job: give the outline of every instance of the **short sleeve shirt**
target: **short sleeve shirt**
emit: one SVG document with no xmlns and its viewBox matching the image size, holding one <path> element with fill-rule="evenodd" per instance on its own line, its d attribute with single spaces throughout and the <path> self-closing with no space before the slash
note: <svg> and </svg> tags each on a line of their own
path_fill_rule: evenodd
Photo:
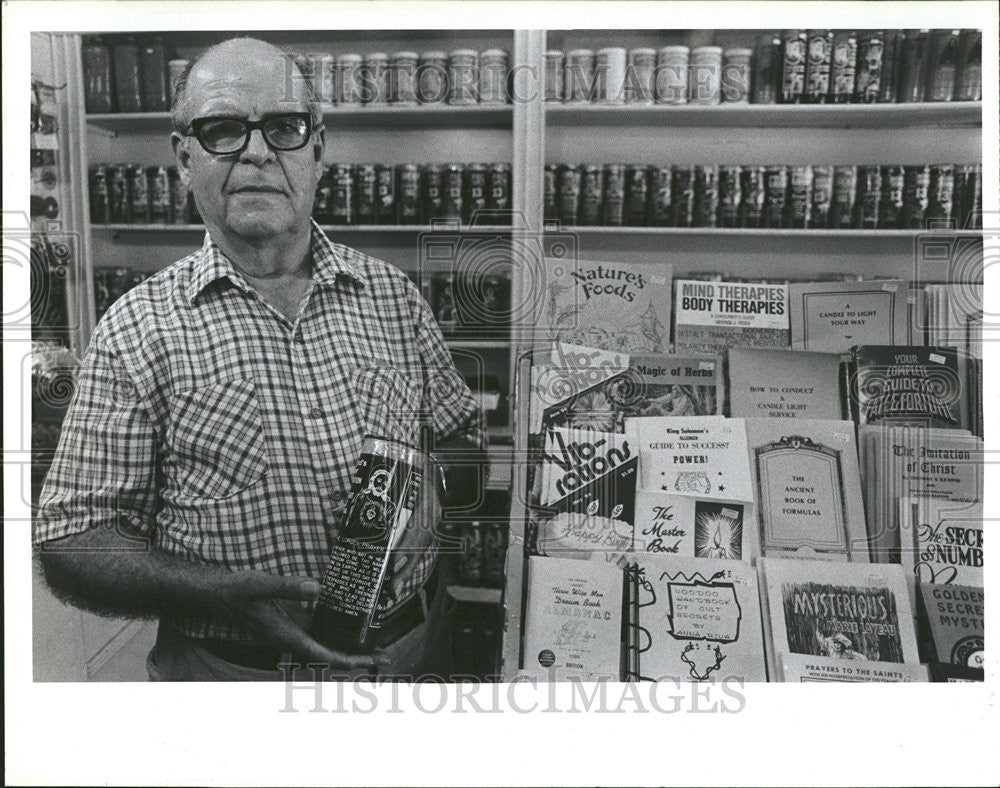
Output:
<svg viewBox="0 0 1000 788">
<path fill-rule="evenodd" d="M 483 445 L 478 405 L 455 366 L 429 308 L 410 279 L 396 267 L 329 240 L 314 223 L 311 241 L 312 277 L 295 321 L 287 320 L 251 288 L 206 232 L 203 248 L 154 275 L 118 300 L 99 323 L 84 360 L 59 446 L 41 496 L 33 541 L 38 543 L 121 522 L 139 536 L 135 549 L 146 549 L 147 541 L 164 552 L 211 566 L 322 578 L 365 434 L 386 435 L 416 444 L 429 433 L 437 440 L 462 432 Z M 207 616 L 185 615 L 167 619 L 187 636 L 251 639 L 253 634 L 232 623 Z M 416 586 L 433 570 L 433 554 L 428 554 L 414 578 Z"/>
</svg>

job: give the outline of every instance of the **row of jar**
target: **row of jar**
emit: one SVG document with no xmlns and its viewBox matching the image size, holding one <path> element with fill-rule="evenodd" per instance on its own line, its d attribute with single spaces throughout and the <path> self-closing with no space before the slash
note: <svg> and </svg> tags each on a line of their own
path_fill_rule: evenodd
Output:
<svg viewBox="0 0 1000 788">
<path fill-rule="evenodd" d="M 545 56 L 545 98 L 547 102 L 619 104 L 820 103 L 867 103 L 981 100 L 981 30 L 821 30 L 786 30 L 780 35 L 769 33 L 760 36 L 755 48 L 675 45 L 653 48 L 604 47 L 600 49 L 548 50 Z"/>
<path fill-rule="evenodd" d="M 552 163 L 544 168 L 544 214 L 546 221 L 558 221 L 561 225 L 829 229 L 920 229 L 931 226 L 982 227 L 982 173 L 980 165 L 846 165 L 788 166 L 604 164 L 577 165 Z"/>
</svg>

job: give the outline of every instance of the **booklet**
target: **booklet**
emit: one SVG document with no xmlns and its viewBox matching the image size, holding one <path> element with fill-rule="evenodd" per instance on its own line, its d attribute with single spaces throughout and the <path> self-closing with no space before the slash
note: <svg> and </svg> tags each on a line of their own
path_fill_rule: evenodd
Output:
<svg viewBox="0 0 1000 788">
<path fill-rule="evenodd" d="M 704 353 L 721 353 L 731 347 L 761 347 L 790 348 L 790 341 L 788 306 L 788 286 L 783 284 L 764 284 L 748 282 L 714 282 L 694 280 L 677 280 L 676 285 L 675 305 L 674 346 L 675 352 Z"/>
<path fill-rule="evenodd" d="M 729 397 L 728 415 L 735 417 L 748 417 L 840 419 L 847 415 L 842 412 L 841 379 L 840 368 L 841 358 L 838 354 L 770 349 L 733 348 L 728 351 L 727 370 Z"/>
</svg>

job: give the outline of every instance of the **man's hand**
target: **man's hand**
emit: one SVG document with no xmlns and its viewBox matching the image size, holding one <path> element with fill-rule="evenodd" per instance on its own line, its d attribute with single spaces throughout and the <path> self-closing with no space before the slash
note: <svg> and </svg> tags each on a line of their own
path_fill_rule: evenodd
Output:
<svg viewBox="0 0 1000 788">
<path fill-rule="evenodd" d="M 441 509 L 437 485 L 439 472 L 437 467 L 428 457 L 422 468 L 423 477 L 416 508 L 395 549 L 396 556 L 391 571 L 387 591 L 390 598 L 395 602 L 401 598 L 405 585 L 409 582 L 422 556 L 436 544 L 436 529 L 441 516 Z"/>
<path fill-rule="evenodd" d="M 287 648 L 297 658 L 307 663 L 323 663 L 335 668 L 350 669 L 372 667 L 387 662 L 383 654 L 352 654 L 328 649 L 308 635 L 309 614 L 300 603 L 315 601 L 321 588 L 315 580 L 303 577 L 280 576 L 256 571 L 234 572 L 223 592 L 221 601 L 228 615 L 256 630 L 273 643 Z"/>
</svg>

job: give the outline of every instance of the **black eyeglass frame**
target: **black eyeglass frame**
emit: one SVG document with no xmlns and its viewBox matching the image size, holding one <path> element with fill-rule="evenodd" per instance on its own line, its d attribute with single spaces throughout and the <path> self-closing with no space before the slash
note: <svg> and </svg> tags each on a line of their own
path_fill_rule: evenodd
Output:
<svg viewBox="0 0 1000 788">
<path fill-rule="evenodd" d="M 210 154 L 224 156 L 241 154 L 248 146 L 253 131 L 258 128 L 270 150 L 288 152 L 302 149 L 308 144 L 314 132 L 321 131 L 324 127 L 320 125 L 314 127 L 312 116 L 309 112 L 288 112 L 271 115 L 256 121 L 251 121 L 243 117 L 228 115 L 221 115 L 205 116 L 192 119 L 186 135 L 195 137 L 204 150 Z M 219 151 L 211 149 L 202 138 L 201 132 L 205 125 L 215 121 L 235 121 L 241 123 L 245 128 L 244 142 L 238 149 L 227 151 Z M 293 118 L 305 121 L 306 127 L 306 132 L 302 143 L 293 147 L 283 147 L 275 145 L 268 136 L 265 125 L 273 121 L 287 118 Z"/>
</svg>

